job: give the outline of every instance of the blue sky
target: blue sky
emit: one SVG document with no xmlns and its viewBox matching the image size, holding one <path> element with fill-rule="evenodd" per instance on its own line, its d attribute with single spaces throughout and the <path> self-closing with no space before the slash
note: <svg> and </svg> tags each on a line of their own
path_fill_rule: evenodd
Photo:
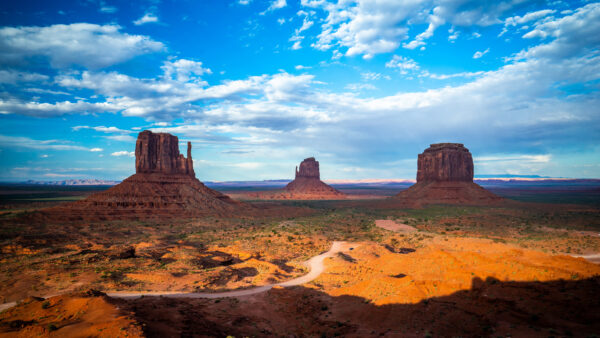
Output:
<svg viewBox="0 0 600 338">
<path fill-rule="evenodd" d="M 313 155 L 320 161 L 323 179 L 415 178 L 417 154 L 436 142 L 460 142 L 470 149 L 474 157 L 476 175 L 505 174 L 600 178 L 600 3 L 588 1 L 347 0 L 108 1 L 3 1 L 0 6 L 0 181 L 55 180 L 74 178 L 122 179 L 134 172 L 133 154 L 137 133 L 145 129 L 174 133 L 183 142 L 192 141 L 196 175 L 202 180 L 251 180 L 289 178 L 299 161 Z"/>
</svg>

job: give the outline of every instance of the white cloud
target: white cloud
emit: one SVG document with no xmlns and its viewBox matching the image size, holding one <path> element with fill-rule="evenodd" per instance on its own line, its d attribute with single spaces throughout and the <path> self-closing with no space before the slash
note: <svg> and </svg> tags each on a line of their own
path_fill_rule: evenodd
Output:
<svg viewBox="0 0 600 338">
<path fill-rule="evenodd" d="M 0 70 L 0 83 L 14 84 L 24 82 L 39 82 L 48 80 L 50 78 L 47 76 L 42 74 L 34 73 L 23 72 L 7 69 L 9 70 Z"/>
<path fill-rule="evenodd" d="M 535 46 L 519 53 L 514 57 L 517 59 L 540 57 L 562 59 L 578 55 L 584 52 L 596 49 L 600 44 L 600 3 L 592 3 L 580 8 L 579 8 L 571 15 L 561 18 L 543 22 L 535 26 L 533 30 L 523 35 L 523 38 L 531 39 L 536 38 L 543 39 L 554 38 L 551 42 Z"/>
<path fill-rule="evenodd" d="M 419 65 L 413 60 L 407 57 L 402 56 L 394 55 L 392 59 L 384 65 L 388 68 L 394 68 L 399 70 L 401 74 L 406 74 L 410 72 L 416 71 L 420 69 Z"/>
<path fill-rule="evenodd" d="M 521 25 L 528 22 L 538 20 L 556 12 L 557 10 L 547 9 L 527 13 L 522 16 L 516 16 L 510 17 L 505 19 L 504 24 L 504 28 L 498 36 L 502 36 L 507 32 L 509 27 L 514 27 L 518 25 Z"/>
<path fill-rule="evenodd" d="M 474 160 L 476 162 L 499 162 L 497 161 L 507 162 L 511 161 L 512 162 L 517 161 L 521 162 L 523 161 L 537 163 L 546 163 L 550 162 L 552 156 L 548 154 L 541 155 L 516 155 L 494 156 L 489 156 L 475 157 Z"/>
<path fill-rule="evenodd" d="M 287 4 L 286 0 L 273 0 L 267 10 L 268 11 L 272 11 L 278 9 L 280 9 L 286 6 L 287 6 Z"/>
<path fill-rule="evenodd" d="M 304 38 L 304 36 L 300 35 L 302 32 L 310 28 L 314 23 L 314 22 L 309 19 L 309 17 L 308 13 L 301 11 L 299 15 L 305 15 L 302 26 L 296 29 L 293 36 L 288 40 L 295 43 L 293 45 L 290 49 L 296 50 L 301 48 L 301 42 Z"/>
<path fill-rule="evenodd" d="M 37 140 L 26 137 L 20 137 L 12 136 L 0 135 L 0 148 L 7 149 L 7 148 L 14 149 L 25 148 L 43 150 L 72 150 L 89 151 L 91 150 L 85 147 L 72 144 L 72 142 L 60 140 Z"/>
<path fill-rule="evenodd" d="M 362 55 L 366 60 L 377 54 L 392 52 L 398 48 L 400 42 L 407 39 L 410 27 L 419 24 L 427 23 L 426 30 L 418 34 L 412 41 L 403 43 L 403 47 L 410 49 L 424 47 L 425 41 L 431 37 L 439 26 L 448 23 L 458 27 L 485 26 L 501 23 L 500 16 L 505 12 L 519 3 L 519 1 L 485 2 L 473 0 L 457 0 L 435 1 L 425 0 L 403 1 L 388 0 L 380 1 L 352 0 L 339 0 L 334 2 L 319 0 L 301 0 L 303 6 L 325 12 L 325 18 L 316 42 L 312 46 L 320 50 L 336 50 L 344 47 L 346 56 Z"/>
<path fill-rule="evenodd" d="M 309 66 L 297 65 L 294 68 L 297 70 L 311 69 L 312 67 Z"/>
<path fill-rule="evenodd" d="M 75 131 L 78 131 L 82 129 L 92 129 L 96 131 L 108 133 L 130 133 L 130 131 L 124 130 L 113 126 L 109 127 L 101 126 L 92 127 L 88 126 L 76 126 L 71 128 Z"/>
<path fill-rule="evenodd" d="M 462 72 L 450 74 L 437 74 L 426 72 L 424 72 L 420 75 L 423 76 L 428 77 L 433 79 L 444 80 L 453 78 L 466 77 L 475 77 L 480 76 L 485 74 L 485 72 L 483 71 L 480 71 L 476 72 Z"/>
<path fill-rule="evenodd" d="M 201 62 L 183 59 L 179 59 L 173 62 L 168 61 L 161 67 L 164 71 L 164 75 L 166 78 L 175 79 L 180 82 L 186 82 L 192 80 L 198 80 L 201 75 L 208 74 L 212 74 L 212 71 L 208 68 L 204 68 Z"/>
<path fill-rule="evenodd" d="M 117 8 L 113 6 L 108 6 L 104 5 L 100 8 L 100 12 L 104 13 L 113 14 L 111 13 L 115 13 L 119 10 Z"/>
<path fill-rule="evenodd" d="M 252 1 L 250 0 L 238 0 L 238 4 L 243 5 L 247 5 Z"/>
<path fill-rule="evenodd" d="M 90 151 L 93 152 L 100 152 L 104 150 L 101 148 L 91 148 Z"/>
<path fill-rule="evenodd" d="M 287 21 L 283 18 L 279 18 L 278 20 L 277 18 L 277 22 L 281 25 L 282 25 Z"/>
<path fill-rule="evenodd" d="M 148 23 L 155 23 L 159 22 L 159 20 L 157 16 L 153 13 L 145 13 L 142 17 L 134 21 L 133 20 L 134 25 L 140 26 Z"/>
<path fill-rule="evenodd" d="M 17 63 L 34 56 L 46 56 L 53 67 L 62 68 L 75 64 L 91 68 L 100 68 L 110 66 L 130 59 L 138 55 L 164 50 L 164 45 L 145 36 L 120 33 L 120 26 L 114 25 L 100 25 L 85 23 L 76 23 L 68 25 L 59 24 L 45 27 L 30 26 L 26 27 L 6 27 L 0 28 L 0 60 L 4 62 Z"/>
<path fill-rule="evenodd" d="M 367 83 L 353 83 L 346 85 L 345 88 L 351 91 L 358 92 L 364 90 L 373 90 L 377 89 L 374 85 Z"/>
<path fill-rule="evenodd" d="M 490 49 L 488 47 L 486 50 L 482 51 L 478 51 L 474 53 L 473 58 L 474 59 L 478 59 L 480 58 L 489 52 Z"/>
<path fill-rule="evenodd" d="M 119 157 L 122 156 L 134 157 L 135 156 L 135 152 L 123 151 L 119 151 L 111 153 L 111 156 Z"/>
<path fill-rule="evenodd" d="M 64 95 L 71 96 L 71 94 L 63 91 L 56 91 L 47 89 L 39 88 L 24 88 L 23 91 L 32 93 L 41 94 L 61 95 Z"/>
<path fill-rule="evenodd" d="M 96 112 L 119 111 L 120 109 L 117 105 L 107 102 L 91 103 L 81 100 L 73 102 L 69 101 L 63 101 L 51 103 L 34 101 L 25 101 L 14 98 L 10 98 L 6 100 L 0 99 L 0 114 L 18 114 L 41 117 L 47 117 L 78 113 L 79 114 L 91 112 Z"/>
<path fill-rule="evenodd" d="M 391 78 L 390 76 L 375 72 L 364 72 L 366 73 L 361 73 L 361 76 L 364 80 L 371 81 L 382 79 L 390 80 Z"/>
<path fill-rule="evenodd" d="M 135 142 L 136 139 L 133 136 L 129 135 L 112 135 L 104 137 L 107 139 L 117 141 L 130 143 Z"/>
<path fill-rule="evenodd" d="M 448 31 L 449 35 L 448 37 L 448 41 L 452 43 L 456 40 L 457 40 L 460 34 L 460 32 L 459 31 L 454 29 L 454 27 L 451 27 Z"/>
</svg>

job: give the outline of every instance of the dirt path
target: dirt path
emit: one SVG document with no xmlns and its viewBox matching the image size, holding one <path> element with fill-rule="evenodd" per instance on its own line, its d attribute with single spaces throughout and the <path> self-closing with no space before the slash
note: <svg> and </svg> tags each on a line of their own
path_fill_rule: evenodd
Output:
<svg viewBox="0 0 600 338">
<path fill-rule="evenodd" d="M 215 293 L 189 293 L 167 292 L 107 292 L 108 296 L 116 298 L 138 298 L 142 296 L 159 296 L 177 298 L 214 298 L 237 297 L 251 295 L 264 292 L 269 290 L 274 286 L 279 286 L 286 287 L 295 286 L 307 283 L 317 278 L 325 270 L 324 262 L 325 258 L 331 257 L 340 252 L 348 251 L 356 247 L 356 244 L 344 242 L 334 241 L 330 250 L 322 254 L 313 257 L 304 263 L 310 270 L 308 274 L 282 283 L 270 284 L 258 287 L 247 289 Z"/>
<path fill-rule="evenodd" d="M 332 257 L 338 253 L 351 250 L 358 246 L 357 244 L 337 241 L 334 241 L 329 251 L 313 257 L 304 263 L 309 269 L 309 273 L 305 275 L 282 283 L 270 284 L 258 287 L 247 289 L 215 293 L 157 292 L 128 292 L 124 291 L 106 292 L 109 297 L 118 298 L 139 298 L 143 296 L 159 296 L 175 298 L 214 298 L 237 297 L 251 295 L 268 291 L 274 286 L 288 287 L 295 286 L 307 283 L 317 278 L 325 270 L 324 262 L 325 258 Z M 0 304 L 0 311 L 13 307 L 17 302 Z"/>
</svg>

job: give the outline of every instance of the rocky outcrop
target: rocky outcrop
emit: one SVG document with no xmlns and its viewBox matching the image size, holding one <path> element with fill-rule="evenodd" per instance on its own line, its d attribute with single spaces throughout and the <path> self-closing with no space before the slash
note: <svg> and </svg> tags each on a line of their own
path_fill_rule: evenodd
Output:
<svg viewBox="0 0 600 338">
<path fill-rule="evenodd" d="M 320 180 L 319 163 L 313 156 L 302 161 L 299 167 L 297 166 L 295 170 L 295 179 L 285 186 L 284 190 L 279 190 L 263 192 L 254 192 L 245 194 L 248 198 L 263 199 L 288 200 L 315 200 L 338 199 L 346 199 L 346 195 L 330 186 Z"/>
<path fill-rule="evenodd" d="M 135 153 L 136 161 L 136 173 L 186 174 L 195 177 L 191 152 L 191 142 L 187 142 L 187 159 L 179 151 L 179 142 L 178 137 L 165 133 L 153 133 L 150 131 L 144 131 L 138 134 Z"/>
<path fill-rule="evenodd" d="M 496 204 L 504 200 L 473 182 L 474 168 L 472 156 L 468 149 L 463 144 L 455 143 L 440 143 L 431 145 L 423 153 L 418 155 L 417 183 L 404 191 L 395 196 L 395 200 L 409 206 L 417 206 L 429 204 L 460 204 L 483 205 Z"/>
<path fill-rule="evenodd" d="M 301 162 L 300 166 L 296 168 L 295 175 L 295 179 L 284 188 L 284 193 L 277 195 L 279 199 L 338 199 L 347 197 L 343 193 L 326 184 L 320 180 L 320 176 L 319 163 L 314 157 L 310 157 Z"/>
<path fill-rule="evenodd" d="M 179 141 L 177 137 L 166 133 L 153 133 L 149 131 L 140 132 L 136 144 L 136 173 L 110 189 L 94 194 L 83 200 L 47 210 L 44 214 L 53 219 L 101 221 L 105 220 L 175 218 L 182 218 L 209 215 L 227 216 L 251 211 L 252 207 L 247 204 L 230 199 L 229 197 L 207 187 L 195 177 L 191 153 L 191 145 L 188 141 L 187 158 L 179 153 Z"/>
<path fill-rule="evenodd" d="M 315 160 L 315 157 L 310 157 L 301 162 L 299 171 L 297 166 L 296 168 L 295 179 L 301 178 L 315 178 L 320 180 L 319 162 Z"/>
<path fill-rule="evenodd" d="M 474 171 L 473 160 L 470 152 L 463 144 L 455 143 L 440 143 L 438 144 L 433 144 L 421 154 L 418 155 L 418 161 L 417 182 L 454 182 L 458 181 L 465 182 L 473 182 Z"/>
</svg>

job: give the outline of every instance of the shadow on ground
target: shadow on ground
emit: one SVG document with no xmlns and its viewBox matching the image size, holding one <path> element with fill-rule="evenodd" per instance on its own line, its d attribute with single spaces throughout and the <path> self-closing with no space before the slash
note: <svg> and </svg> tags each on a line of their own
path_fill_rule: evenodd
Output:
<svg viewBox="0 0 600 338">
<path fill-rule="evenodd" d="M 172 299 L 161 297 L 146 297 L 135 300 L 112 300 L 117 306 L 134 313 L 137 321 L 141 323 L 149 337 L 236 336 L 381 336 L 586 336 L 600 334 L 600 276 L 582 280 L 542 282 L 503 282 L 493 278 L 473 279 L 471 289 L 456 292 L 447 296 L 427 299 L 415 304 L 393 304 L 378 306 L 363 298 L 352 296 L 333 297 L 321 291 L 304 287 L 277 289 L 261 294 L 239 299 L 231 298 L 214 300 L 196 299 Z"/>
</svg>

